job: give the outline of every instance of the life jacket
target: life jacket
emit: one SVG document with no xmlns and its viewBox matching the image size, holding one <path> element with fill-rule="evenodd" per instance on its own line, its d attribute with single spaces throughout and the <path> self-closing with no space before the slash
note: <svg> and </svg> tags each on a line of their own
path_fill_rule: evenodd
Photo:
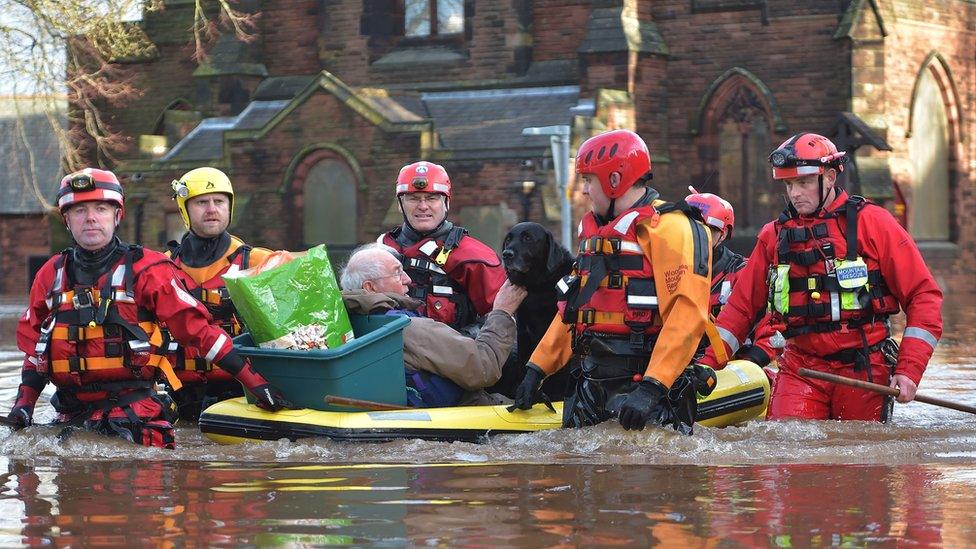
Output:
<svg viewBox="0 0 976 549">
<path fill-rule="evenodd" d="M 192 280 L 193 284 L 187 283 L 189 293 L 204 304 L 218 325 L 232 337 L 240 335 L 244 330 L 222 278 L 223 275 L 247 269 L 251 266 L 251 253 L 260 251 L 264 255 L 271 252 L 262 248 L 254 248 L 231 234 L 229 245 L 223 257 L 204 267 L 190 267 L 183 262 L 180 256 L 181 248 L 178 242 L 171 241 L 167 253 L 181 270 Z M 168 331 L 164 329 L 165 343 L 170 360 L 180 379 L 187 382 L 219 379 L 224 380 L 233 379 L 230 374 L 218 368 L 201 356 L 187 356 L 187 351 L 171 337 Z"/>
<path fill-rule="evenodd" d="M 784 337 L 789 338 L 811 333 L 843 332 L 882 320 L 899 311 L 898 302 L 888 289 L 876 258 L 859 256 L 857 241 L 858 212 L 869 203 L 861 196 L 850 196 L 841 208 L 826 213 L 814 221 L 798 219 L 789 207 L 774 224 L 777 240 L 777 248 L 768 273 L 769 290 L 768 309 L 772 314 L 774 322 L 785 324 Z"/>
<path fill-rule="evenodd" d="M 188 289 L 189 293 L 205 305 L 219 326 L 233 336 L 239 335 L 243 329 L 236 315 L 236 311 L 221 276 L 249 268 L 251 252 L 254 248 L 231 234 L 229 247 L 222 258 L 204 267 L 190 267 L 183 262 L 180 256 L 180 245 L 174 241 L 169 243 L 171 248 L 167 253 L 178 267 L 194 281 L 195 285 Z"/>
<path fill-rule="evenodd" d="M 593 212 L 586 213 L 581 222 L 579 237 L 580 241 L 575 271 L 557 284 L 559 307 L 562 313 L 563 322 L 573 326 L 575 347 L 585 335 L 605 339 L 629 339 L 629 354 L 644 355 L 650 354 L 662 325 L 652 263 L 645 255 L 637 240 L 636 227 L 645 219 L 679 210 L 695 218 L 696 214 L 685 202 L 671 203 L 655 200 L 656 193 L 650 194 L 606 224 L 602 224 Z M 699 237 L 704 238 L 704 250 L 709 245 L 703 228 Z M 615 345 L 618 355 L 621 349 L 619 345 Z M 696 246 L 697 254 L 701 246 Z"/>
<path fill-rule="evenodd" d="M 477 312 L 468 295 L 466 288 L 448 274 L 464 262 L 484 260 L 475 256 L 467 238 L 467 231 L 462 227 L 454 225 L 445 231 L 440 231 L 414 242 L 410 241 L 402 226 L 382 235 L 380 242 L 397 250 L 402 256 L 401 262 L 404 270 L 413 280 L 407 293 L 424 304 L 425 316 L 449 325 L 458 330 L 477 321 Z"/>
<path fill-rule="evenodd" d="M 734 274 L 744 268 L 747 262 L 744 257 L 721 245 L 714 253 L 720 250 L 721 255 L 713 261 L 712 270 L 712 278 L 710 290 L 710 312 L 713 317 L 717 317 L 730 296 L 734 282 Z"/>
<path fill-rule="evenodd" d="M 154 313 L 137 305 L 134 292 L 135 280 L 139 273 L 162 260 L 156 254 L 146 257 L 141 246 L 127 245 L 120 260 L 90 286 L 74 285 L 69 279 L 69 265 L 70 249 L 61 253 L 54 262 L 55 278 L 45 300 L 51 314 L 42 322 L 40 336 L 33 352 L 38 360 L 38 371 L 56 385 L 60 391 L 73 394 L 78 400 L 86 402 L 103 399 L 106 395 L 148 390 L 153 387 L 160 371 L 176 390 L 182 386 L 161 349 L 163 335 Z"/>
</svg>

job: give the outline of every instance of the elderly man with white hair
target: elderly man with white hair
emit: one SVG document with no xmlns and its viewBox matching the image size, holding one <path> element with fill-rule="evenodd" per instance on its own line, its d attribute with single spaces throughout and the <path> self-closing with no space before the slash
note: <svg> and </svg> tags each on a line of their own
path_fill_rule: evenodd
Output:
<svg viewBox="0 0 976 549">
<path fill-rule="evenodd" d="M 351 314 L 397 314 L 411 317 L 410 322 L 404 329 L 404 360 L 409 404 L 420 407 L 434 407 L 464 405 L 507 404 L 507 400 L 499 395 L 489 394 L 483 389 L 497 383 L 516 337 L 514 313 L 526 295 L 526 290 L 506 281 L 495 297 L 492 310 L 486 317 L 483 327 L 475 339 L 460 334 L 447 324 L 417 315 L 420 302 L 406 295 L 411 278 L 404 272 L 395 250 L 382 244 L 370 243 L 354 250 L 340 277 L 345 306 Z"/>
</svg>

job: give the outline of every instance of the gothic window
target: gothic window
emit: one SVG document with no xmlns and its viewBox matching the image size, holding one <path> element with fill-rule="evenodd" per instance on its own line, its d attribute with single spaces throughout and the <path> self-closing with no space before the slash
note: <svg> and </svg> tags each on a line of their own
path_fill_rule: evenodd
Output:
<svg viewBox="0 0 976 549">
<path fill-rule="evenodd" d="M 730 201 L 735 209 L 736 224 L 735 233 L 741 236 L 754 236 L 763 225 L 773 219 L 782 209 L 779 189 L 771 183 L 766 157 L 771 149 L 770 126 L 766 112 L 757 94 L 750 87 L 738 86 L 729 93 L 723 95 L 724 106 L 714 111 L 713 117 L 717 163 L 713 165 L 712 173 L 705 176 L 717 178 L 717 184 L 710 189 Z"/>
<path fill-rule="evenodd" d="M 470 16 L 473 8 L 469 5 L 473 0 L 364 0 L 361 24 L 361 33 L 374 38 L 385 37 L 401 37 L 409 39 L 454 38 L 462 36 L 465 31 L 465 16 Z"/>
<path fill-rule="evenodd" d="M 404 0 L 404 35 L 408 37 L 420 37 L 456 34 L 462 33 L 464 29 L 464 0 Z"/>
<path fill-rule="evenodd" d="M 947 108 L 940 86 L 932 72 L 927 68 L 921 72 L 916 88 L 915 99 L 912 108 L 912 131 L 909 143 L 909 154 L 912 162 L 913 172 L 911 191 L 908 207 L 910 233 L 918 240 L 945 241 L 950 239 L 950 215 L 949 200 L 950 178 L 950 138 Z"/>
<path fill-rule="evenodd" d="M 340 159 L 327 157 L 314 164 L 308 171 L 303 183 L 303 240 L 306 245 L 312 246 L 324 243 L 331 249 L 353 247 L 357 242 L 357 183 L 355 175 L 347 164 Z"/>
</svg>

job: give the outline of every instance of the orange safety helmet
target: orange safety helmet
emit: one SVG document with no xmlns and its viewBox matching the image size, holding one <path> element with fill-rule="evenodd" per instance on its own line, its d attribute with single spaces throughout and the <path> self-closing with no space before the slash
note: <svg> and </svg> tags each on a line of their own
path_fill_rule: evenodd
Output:
<svg viewBox="0 0 976 549">
<path fill-rule="evenodd" d="M 684 200 L 689 204 L 699 209 L 702 213 L 705 224 L 720 231 L 724 238 L 730 237 L 734 226 L 734 210 L 732 206 L 728 201 L 717 195 L 710 193 L 700 193 L 693 187 L 689 186 L 689 189 L 693 194 L 688 195 Z"/>
<path fill-rule="evenodd" d="M 399 172 L 396 185 L 396 197 L 409 193 L 420 192 L 444 194 L 449 199 L 451 196 L 451 182 L 445 169 L 440 165 L 425 161 L 421 161 L 405 165 Z"/>
<path fill-rule="evenodd" d="M 648 148 L 644 141 L 634 132 L 627 130 L 613 130 L 590 138 L 581 145 L 576 157 L 576 174 L 594 174 L 598 179 L 605 196 L 614 199 L 620 197 L 635 184 L 651 178 L 651 162 Z M 620 184 L 615 188 L 610 187 L 610 175 L 615 172 L 620 173 Z"/>
<path fill-rule="evenodd" d="M 80 171 L 67 175 L 61 180 L 57 198 L 57 205 L 62 214 L 69 207 L 77 203 L 89 201 L 104 201 L 114 203 L 124 216 L 124 194 L 123 189 L 116 175 L 110 171 L 91 168 L 86 168 Z"/>
<path fill-rule="evenodd" d="M 847 160 L 846 152 L 839 152 L 835 144 L 825 137 L 814 133 L 804 133 L 795 135 L 784 142 L 769 155 L 769 161 L 772 166 L 773 178 L 779 180 L 814 174 L 821 175 L 829 168 L 833 168 L 843 172 L 843 165 Z"/>
</svg>

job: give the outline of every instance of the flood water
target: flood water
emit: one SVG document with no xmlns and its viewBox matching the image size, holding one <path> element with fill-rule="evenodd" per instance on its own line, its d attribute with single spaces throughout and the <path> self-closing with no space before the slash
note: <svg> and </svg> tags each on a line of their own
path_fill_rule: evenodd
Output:
<svg viewBox="0 0 976 549">
<path fill-rule="evenodd" d="M 859 422 L 760 422 L 722 429 L 697 427 L 691 438 L 658 428 L 633 434 L 612 423 L 584 429 L 496 437 L 486 444 L 403 441 L 381 444 L 341 443 L 323 440 L 218 446 L 190 426 L 177 427 L 179 449 L 171 451 L 138 447 L 84 433 L 58 440 L 56 428 L 36 427 L 15 433 L 0 427 L 0 546 L 322 546 L 326 545 L 449 546 L 665 545 L 683 547 L 933 546 L 970 547 L 976 543 L 976 416 L 918 403 L 897 406 L 893 423 L 887 425 Z M 924 394 L 976 406 L 976 297 L 952 298 L 945 307 L 946 333 L 919 389 Z M 13 327 L 19 304 L 0 302 L 0 413 L 7 414 L 19 381 L 20 354 L 14 352 Z M 42 396 L 35 419 L 43 422 L 54 415 L 47 404 L 50 388 Z"/>
</svg>

